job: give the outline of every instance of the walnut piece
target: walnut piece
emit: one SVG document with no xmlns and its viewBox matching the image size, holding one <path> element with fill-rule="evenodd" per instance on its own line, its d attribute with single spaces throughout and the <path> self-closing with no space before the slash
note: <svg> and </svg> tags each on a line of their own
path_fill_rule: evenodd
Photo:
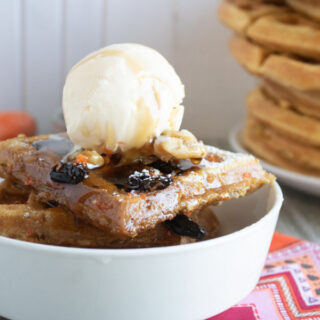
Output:
<svg viewBox="0 0 320 320">
<path fill-rule="evenodd" d="M 162 133 L 162 135 L 156 138 L 154 142 L 154 153 L 157 157 L 166 162 L 172 159 L 197 159 L 205 157 L 208 151 L 202 141 L 198 141 L 194 135 L 187 130 L 175 131 L 171 130 L 167 130 Z"/>
</svg>

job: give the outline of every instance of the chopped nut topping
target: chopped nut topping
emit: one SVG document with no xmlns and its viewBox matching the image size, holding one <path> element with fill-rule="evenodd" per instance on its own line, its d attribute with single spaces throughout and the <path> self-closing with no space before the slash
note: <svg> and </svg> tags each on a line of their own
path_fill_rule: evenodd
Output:
<svg viewBox="0 0 320 320">
<path fill-rule="evenodd" d="M 168 130 L 163 132 L 161 136 L 155 139 L 154 144 L 154 153 L 157 157 L 166 162 L 172 159 L 199 159 L 205 157 L 208 151 L 202 141 L 198 141 L 194 135 L 190 132 L 186 130 L 176 131 Z"/>
<path fill-rule="evenodd" d="M 165 130 L 162 134 L 162 136 L 166 136 L 169 137 L 182 139 L 186 141 L 190 141 L 197 142 L 197 138 L 189 131 L 184 129 L 179 131 L 171 130 Z"/>
</svg>

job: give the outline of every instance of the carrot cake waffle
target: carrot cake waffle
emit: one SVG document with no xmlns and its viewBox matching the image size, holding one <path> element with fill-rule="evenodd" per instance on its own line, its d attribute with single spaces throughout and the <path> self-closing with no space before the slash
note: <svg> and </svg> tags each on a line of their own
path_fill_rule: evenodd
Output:
<svg viewBox="0 0 320 320">
<path fill-rule="evenodd" d="M 272 81 L 265 79 L 263 82 L 263 87 L 265 92 L 274 99 L 278 101 L 280 105 L 292 108 L 298 110 L 300 113 L 320 119 L 320 93 L 316 92 L 304 92 L 293 89 L 288 88 Z"/>
<path fill-rule="evenodd" d="M 263 47 L 253 43 L 246 39 L 238 36 L 233 36 L 230 41 L 230 50 L 236 60 L 245 68 L 250 72 L 254 74 L 265 78 L 284 86 L 305 92 L 320 90 L 320 64 L 300 59 L 295 57 L 272 53 Z"/>
<path fill-rule="evenodd" d="M 250 39 L 256 43 L 268 48 L 273 51 L 298 55 L 307 58 L 320 60 L 320 29 L 317 23 L 296 13 L 284 6 L 278 6 L 268 4 L 264 2 L 258 2 L 248 1 L 248 5 L 239 5 L 236 0 L 226 0 L 222 2 L 219 11 L 220 20 L 236 32 Z M 243 23 L 242 29 L 238 26 L 241 22 Z"/>
<path fill-rule="evenodd" d="M 248 118 L 243 135 L 243 141 L 247 148 L 263 159 L 286 169 L 319 177 L 320 127 L 320 26 L 317 19 L 309 19 L 306 15 L 316 18 L 320 7 L 320 2 L 312 0 L 290 0 L 279 3 L 270 3 L 266 1 L 248 1 L 223 0 L 219 9 L 219 16 L 221 21 L 235 32 L 229 43 L 230 50 L 235 59 L 250 73 L 259 77 L 263 80 L 262 87 L 254 90 L 247 96 Z"/>
<path fill-rule="evenodd" d="M 286 0 L 287 4 L 295 10 L 318 21 L 320 21 L 320 2 L 317 0 Z"/>
<path fill-rule="evenodd" d="M 72 147 L 71 141 L 61 136 L 44 136 L 32 138 L 18 138 L 5 141 L 0 143 L 0 175 L 21 185 L 30 187 L 36 194 L 38 201 L 45 202 L 55 201 L 65 208 L 71 211 L 78 217 L 99 228 L 120 236 L 134 236 L 142 231 L 153 228 L 160 222 L 174 218 L 177 214 L 191 212 L 209 204 L 217 204 L 222 201 L 245 195 L 266 183 L 271 182 L 273 178 L 264 171 L 256 159 L 250 156 L 230 153 L 213 147 L 208 147 L 208 154 L 196 164 L 187 159 L 174 162 L 165 162 L 155 158 L 141 158 L 138 162 L 131 165 L 118 166 L 114 160 L 105 158 L 106 164 L 101 168 L 84 172 L 83 168 L 76 166 L 71 162 L 62 163 L 63 152 L 68 153 Z M 81 181 L 72 181 L 73 176 Z M 78 169 L 82 174 L 77 174 Z"/>
<path fill-rule="evenodd" d="M 214 238 L 218 234 L 219 228 L 219 222 L 211 209 L 205 208 L 198 212 L 191 214 L 189 218 L 183 215 L 179 215 L 174 223 L 170 221 L 166 223 L 159 223 L 155 228 L 140 233 L 137 237 L 131 238 L 121 239 L 94 227 L 77 218 L 71 213 L 49 202 L 45 203 L 37 202 L 32 192 L 30 193 L 27 188 L 22 189 L 5 181 L 0 184 L 0 235 L 14 239 L 44 244 L 89 248 L 136 248 L 175 245 L 189 243 L 197 241 L 196 235 L 203 240 Z M 190 218 L 194 221 L 193 229 L 188 231 L 183 235 L 177 233 L 171 230 L 180 219 L 180 224 L 186 223 L 184 220 Z"/>
<path fill-rule="evenodd" d="M 238 33 L 244 35 L 246 35 L 247 28 L 257 19 L 265 15 L 273 13 L 282 11 L 284 2 L 282 1 L 274 1 L 252 0 L 225 0 L 221 2 L 218 10 L 219 18 L 224 24 Z"/>
<path fill-rule="evenodd" d="M 320 148 L 310 147 L 289 138 L 288 138 L 249 114 L 247 118 L 246 124 L 242 134 L 242 141 L 246 148 L 258 157 L 267 161 L 275 165 L 283 168 L 289 170 L 308 175 L 320 177 L 319 158 L 320 160 Z"/>
<path fill-rule="evenodd" d="M 262 122 L 282 133 L 283 135 L 314 147 L 320 147 L 320 121 L 314 118 L 303 115 L 289 108 L 284 108 L 280 106 L 273 100 L 264 93 L 262 88 L 258 88 L 251 92 L 247 97 L 247 105 L 249 113 Z"/>
</svg>

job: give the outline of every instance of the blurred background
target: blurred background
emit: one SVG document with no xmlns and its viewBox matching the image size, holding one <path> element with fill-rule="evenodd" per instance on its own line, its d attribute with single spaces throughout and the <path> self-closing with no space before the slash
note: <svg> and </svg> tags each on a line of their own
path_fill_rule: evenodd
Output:
<svg viewBox="0 0 320 320">
<path fill-rule="evenodd" d="M 218 144 L 225 139 L 230 129 L 245 113 L 244 100 L 245 94 L 253 85 L 254 80 L 232 59 L 227 46 L 229 32 L 218 20 L 216 12 L 220 0 L 212 0 L 56 0 L 2 0 L 0 4 L 1 17 L 0 22 L 1 47 L 0 54 L 0 111 L 13 109 L 28 111 L 36 118 L 39 133 L 53 132 L 52 125 L 61 107 L 61 95 L 65 77 L 69 69 L 79 60 L 92 51 L 109 44 L 121 42 L 136 42 L 153 47 L 162 53 L 176 69 L 186 87 L 185 112 L 183 127 L 187 128 L 206 141 Z"/>
</svg>

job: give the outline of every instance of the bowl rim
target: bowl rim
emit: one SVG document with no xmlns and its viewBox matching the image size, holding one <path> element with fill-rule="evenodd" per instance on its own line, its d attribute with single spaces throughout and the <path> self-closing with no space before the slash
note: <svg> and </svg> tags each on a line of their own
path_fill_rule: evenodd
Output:
<svg viewBox="0 0 320 320">
<path fill-rule="evenodd" d="M 13 246 L 24 249 L 34 251 L 39 251 L 56 254 L 66 254 L 69 256 L 86 256 L 90 257 L 94 256 L 99 257 L 121 257 L 126 258 L 126 257 L 149 256 L 166 254 L 181 253 L 187 251 L 200 250 L 211 246 L 220 244 L 222 242 L 230 241 L 237 238 L 253 229 L 258 225 L 263 224 L 270 216 L 275 211 L 279 212 L 282 206 L 283 198 L 282 190 L 277 182 L 267 185 L 271 188 L 271 192 L 276 196 L 273 205 L 262 218 L 255 222 L 237 231 L 213 239 L 187 244 L 162 247 L 148 248 L 118 249 L 81 248 L 58 246 L 34 243 L 21 240 L 18 240 L 0 236 L 0 247 L 3 245 Z"/>
</svg>

